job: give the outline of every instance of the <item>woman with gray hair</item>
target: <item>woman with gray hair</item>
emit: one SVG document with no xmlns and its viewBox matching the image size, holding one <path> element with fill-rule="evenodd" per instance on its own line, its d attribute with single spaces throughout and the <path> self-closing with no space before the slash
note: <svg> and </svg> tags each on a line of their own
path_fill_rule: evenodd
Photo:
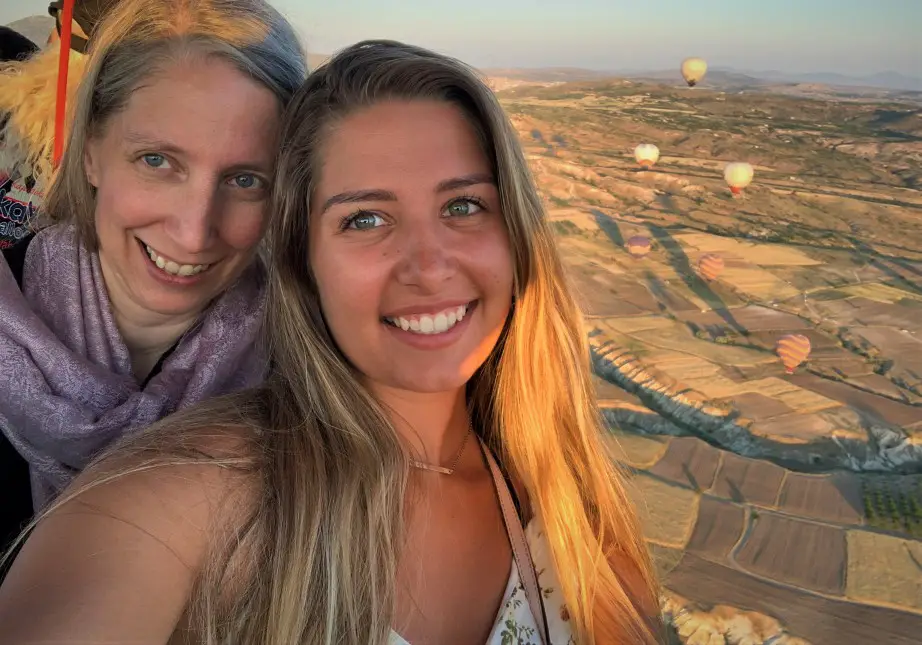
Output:
<svg viewBox="0 0 922 645">
<path fill-rule="evenodd" d="M 305 57 L 293 28 L 265 0 L 123 0 L 93 33 L 83 81 L 78 89 L 67 147 L 43 208 L 52 225 L 18 243 L 0 267 L 0 430 L 31 467 L 31 498 L 36 510 L 44 506 L 101 450 L 121 436 L 204 399 L 261 383 L 268 363 L 257 342 L 264 304 L 264 272 L 257 253 L 264 230 L 282 111 L 306 76 Z M 27 516 L 15 516 L 16 483 L 4 482 L 0 537 L 18 532 Z M 2 463 L 0 471 L 15 472 L 15 465 Z"/>
</svg>

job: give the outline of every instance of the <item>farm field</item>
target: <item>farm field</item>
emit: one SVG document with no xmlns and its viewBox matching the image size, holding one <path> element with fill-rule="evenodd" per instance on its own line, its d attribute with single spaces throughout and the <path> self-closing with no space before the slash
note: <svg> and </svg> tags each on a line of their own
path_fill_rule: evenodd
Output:
<svg viewBox="0 0 922 645">
<path fill-rule="evenodd" d="M 922 114 L 919 103 L 883 99 L 844 100 L 829 92 L 810 99 L 767 89 L 733 92 L 618 79 L 531 83 L 521 78 L 512 84 L 493 79 L 524 144 L 574 291 L 584 311 L 601 408 L 611 428 L 610 454 L 626 468 L 649 543 L 666 587 L 665 607 L 679 643 L 914 644 L 922 630 Z M 789 373 L 777 353 L 778 340 L 792 334 L 809 340 L 809 355 Z M 731 195 L 721 173 L 730 161 L 748 161 L 754 168 L 754 181 L 739 195 Z M 653 168 L 639 168 L 632 151 L 640 142 L 657 144 L 661 155 Z M 718 276 L 705 275 L 703 258 L 718 256 L 722 262 Z M 745 623 L 746 641 L 730 628 Z"/>
</svg>

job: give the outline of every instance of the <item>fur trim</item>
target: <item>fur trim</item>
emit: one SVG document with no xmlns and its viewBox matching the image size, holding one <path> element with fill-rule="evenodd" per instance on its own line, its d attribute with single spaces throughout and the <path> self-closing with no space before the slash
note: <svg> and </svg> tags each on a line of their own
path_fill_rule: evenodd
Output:
<svg viewBox="0 0 922 645">
<path fill-rule="evenodd" d="M 55 43 L 23 62 L 13 62 L 0 66 L 0 115 L 8 116 L 0 132 L 0 139 L 5 159 L 12 160 L 12 167 L 0 169 L 11 176 L 28 177 L 31 173 L 39 185 L 48 185 L 52 172 L 52 158 L 55 124 L 56 98 L 60 45 Z M 68 84 L 68 114 L 65 135 L 69 130 L 75 92 L 83 76 L 87 57 L 71 50 L 69 61 Z"/>
</svg>

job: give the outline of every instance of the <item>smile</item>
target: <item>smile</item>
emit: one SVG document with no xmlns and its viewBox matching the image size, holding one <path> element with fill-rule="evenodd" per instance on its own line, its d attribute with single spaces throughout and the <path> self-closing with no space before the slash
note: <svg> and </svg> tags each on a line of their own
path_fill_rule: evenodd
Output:
<svg viewBox="0 0 922 645">
<path fill-rule="evenodd" d="M 426 313 L 392 317 L 383 317 L 383 321 L 387 324 L 415 334 L 426 335 L 436 335 L 445 333 L 453 328 L 463 320 L 476 301 L 467 304 L 449 308 L 433 313 Z"/>
<path fill-rule="evenodd" d="M 139 243 L 153 264 L 162 271 L 173 276 L 178 276 L 189 277 L 198 275 L 210 268 L 211 264 L 180 264 L 163 256 L 150 246 L 139 240 Z"/>
</svg>

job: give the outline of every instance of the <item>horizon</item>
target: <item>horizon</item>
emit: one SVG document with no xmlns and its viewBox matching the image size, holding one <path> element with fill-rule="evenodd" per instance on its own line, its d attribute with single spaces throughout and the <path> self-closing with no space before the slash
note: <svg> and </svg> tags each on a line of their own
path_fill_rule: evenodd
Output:
<svg viewBox="0 0 922 645">
<path fill-rule="evenodd" d="M 295 0 L 270 0 L 294 25 L 310 53 L 329 54 L 364 39 L 383 38 L 404 41 L 452 55 L 478 68 L 577 68 L 599 71 L 655 71 L 677 68 L 682 59 L 689 56 L 705 57 L 711 69 L 729 68 L 740 71 L 776 71 L 788 74 L 834 73 L 858 77 L 894 72 L 917 79 L 922 78 L 922 41 L 915 32 L 922 21 L 922 2 L 915 0 L 806 0 L 783 0 L 739 10 L 739 3 L 728 0 L 661 0 L 656 3 L 612 3 L 608 0 L 572 0 L 563 8 L 546 0 L 469 0 L 462 10 L 412 0 L 390 7 L 366 0 L 344 0 L 325 6 L 305 7 Z M 33 15 L 48 15 L 32 0 L 6 0 L 0 11 L 0 25 Z"/>
</svg>

